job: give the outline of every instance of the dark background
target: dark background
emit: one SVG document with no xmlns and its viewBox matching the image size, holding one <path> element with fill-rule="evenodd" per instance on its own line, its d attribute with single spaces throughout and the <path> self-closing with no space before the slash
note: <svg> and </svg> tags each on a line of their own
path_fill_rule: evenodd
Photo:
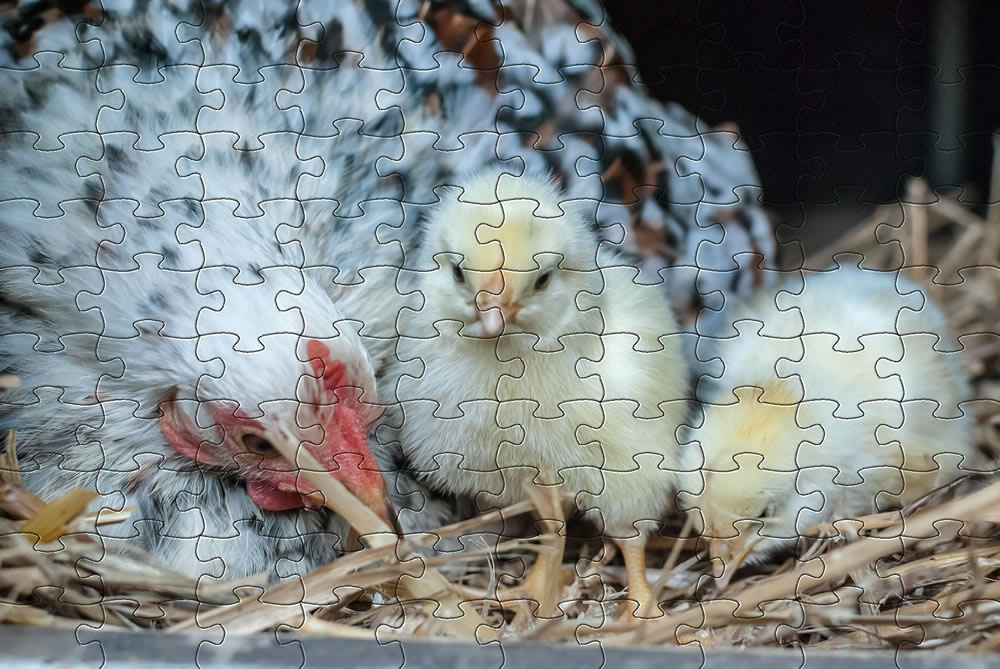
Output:
<svg viewBox="0 0 1000 669">
<path fill-rule="evenodd" d="M 799 1 L 735 2 L 731 0 L 614 0 L 605 3 L 611 22 L 632 44 L 643 80 L 658 99 L 678 102 L 710 123 L 736 121 L 756 160 L 768 205 L 780 211 L 804 205 L 839 205 L 861 209 L 899 199 L 906 176 L 925 176 L 934 188 L 963 188 L 962 199 L 981 205 L 987 200 L 993 133 L 1000 125 L 1000 2 L 992 0 Z"/>
</svg>

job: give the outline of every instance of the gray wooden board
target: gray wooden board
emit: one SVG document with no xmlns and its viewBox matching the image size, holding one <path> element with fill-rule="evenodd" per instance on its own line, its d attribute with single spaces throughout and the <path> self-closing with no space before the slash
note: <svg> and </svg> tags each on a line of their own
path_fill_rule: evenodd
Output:
<svg viewBox="0 0 1000 669">
<path fill-rule="evenodd" d="M 1000 666 L 1000 654 L 976 655 L 938 652 L 850 651 L 808 651 L 805 656 L 786 650 L 702 650 L 695 648 L 603 648 L 597 643 L 578 647 L 523 643 L 477 645 L 439 641 L 392 641 L 382 644 L 360 640 L 298 637 L 280 645 L 272 635 L 230 637 L 222 646 L 210 641 L 211 633 L 182 636 L 150 631 L 121 632 L 41 628 L 0 625 L 0 665 L 12 667 L 57 667 L 61 669 L 143 667 L 283 667 L 317 666 L 365 669 L 399 668 L 405 662 L 407 668 L 442 669 L 452 667 L 543 667 L 547 669 L 581 669 L 585 667 L 618 667 L 630 669 L 697 669 L 701 667 L 808 667 L 824 669 L 871 669 L 887 667 L 906 669 L 971 669 Z"/>
</svg>

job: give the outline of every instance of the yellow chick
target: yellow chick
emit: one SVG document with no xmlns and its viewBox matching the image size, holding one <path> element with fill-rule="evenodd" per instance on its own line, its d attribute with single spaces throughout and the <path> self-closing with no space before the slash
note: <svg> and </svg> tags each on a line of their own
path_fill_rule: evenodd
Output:
<svg viewBox="0 0 1000 669">
<path fill-rule="evenodd" d="M 399 440 L 412 468 L 437 490 L 477 499 L 481 509 L 525 500 L 530 484 L 555 485 L 589 518 L 603 524 L 603 532 L 619 544 L 627 566 L 629 597 L 643 605 L 651 598 L 644 565 L 645 537 L 673 500 L 679 454 L 675 431 L 685 416 L 688 378 L 675 321 L 662 287 L 634 284 L 635 270 L 624 263 L 612 268 L 596 266 L 599 234 L 547 176 L 530 173 L 520 177 L 483 171 L 462 181 L 464 189 L 441 201 L 427 225 L 418 256 L 426 269 L 400 279 L 425 296 L 421 311 L 400 313 L 397 356 L 403 369 L 417 362 L 419 371 L 396 372 L 398 397 L 403 411 Z M 546 554 L 541 554 L 522 592 L 531 592 L 538 575 L 547 573 Z"/>
<path fill-rule="evenodd" d="M 804 281 L 791 281 L 755 295 L 732 311 L 727 323 L 748 319 L 762 321 L 777 308 L 799 313 L 797 328 L 787 319 L 779 336 L 799 345 L 801 359 L 780 358 L 788 350 L 775 338 L 742 336 L 715 342 L 725 349 L 724 364 L 741 387 L 717 381 L 703 400 L 704 420 L 699 427 L 683 429 L 681 440 L 700 443 L 702 455 L 687 449 L 686 457 L 703 459 L 701 476 L 681 483 L 680 505 L 700 511 L 711 556 L 722 558 L 725 584 L 741 563 L 755 564 L 792 545 L 811 526 L 864 515 L 905 504 L 975 467 L 979 457 L 974 444 L 972 417 L 964 415 L 959 404 L 969 398 L 969 387 L 956 354 L 934 350 L 938 336 L 947 337 L 945 318 L 916 285 L 892 273 L 870 271 L 848 266 L 827 272 L 806 274 Z M 685 469 L 697 470 L 700 464 L 691 460 Z"/>
</svg>

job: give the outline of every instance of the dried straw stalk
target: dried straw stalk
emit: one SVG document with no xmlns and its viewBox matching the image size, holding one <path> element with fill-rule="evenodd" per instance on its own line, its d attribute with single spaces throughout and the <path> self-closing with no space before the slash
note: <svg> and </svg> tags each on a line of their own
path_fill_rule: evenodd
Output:
<svg viewBox="0 0 1000 669">
<path fill-rule="evenodd" d="M 740 574 L 721 589 L 688 526 L 650 540 L 651 563 L 664 566 L 649 573 L 661 610 L 639 612 L 651 618 L 627 625 L 616 622 L 624 603 L 624 569 L 610 562 L 615 554 L 598 539 L 568 541 L 562 504 L 551 487 L 529 490 L 530 501 L 443 528 L 432 534 L 399 541 L 382 522 L 332 478 L 318 475 L 320 468 L 305 450 L 287 454 L 322 493 L 328 505 L 350 522 L 367 546 L 309 574 L 295 584 L 278 585 L 263 592 L 241 586 L 263 586 L 263 579 L 204 584 L 171 571 L 137 549 L 107 556 L 92 533 L 95 525 L 126 520 L 129 512 L 82 514 L 82 498 L 42 501 L 22 487 L 17 470 L 15 435 L 10 433 L 0 457 L 0 622 L 72 628 L 81 624 L 163 628 L 174 633 L 193 633 L 208 625 L 222 624 L 228 634 L 251 634 L 285 628 L 299 634 L 369 639 L 430 637 L 443 632 L 460 639 L 528 639 L 574 644 L 597 638 L 612 645 L 698 642 L 703 645 L 893 648 L 905 642 L 911 646 L 985 652 L 1000 649 L 1000 483 L 969 478 L 954 482 L 901 510 L 816 529 L 821 538 L 802 545 L 801 556 Z M 808 258 L 807 267 L 821 268 L 842 250 L 863 253 L 866 267 L 900 269 L 922 283 L 938 298 L 956 332 L 986 333 L 963 338 L 965 362 L 978 398 L 1000 398 L 1000 281 L 1000 206 L 994 205 L 981 217 L 954 198 L 933 195 L 922 181 L 910 182 L 905 203 L 881 207 L 842 239 Z M 499 520 L 529 513 L 542 520 L 540 537 L 471 545 L 461 552 L 437 554 L 429 548 L 440 537 L 466 537 Z M 547 553 L 543 591 L 528 593 L 537 604 L 527 605 L 502 586 L 519 585 L 521 556 Z M 980 400 L 968 404 L 977 417 L 981 446 L 1000 456 L 1000 401 Z M 37 543 L 25 530 L 57 529 L 63 535 L 54 543 Z M 998 150 L 989 201 L 1000 202 L 1000 154 Z M 19 380 L 0 376 L 0 391 Z"/>
</svg>

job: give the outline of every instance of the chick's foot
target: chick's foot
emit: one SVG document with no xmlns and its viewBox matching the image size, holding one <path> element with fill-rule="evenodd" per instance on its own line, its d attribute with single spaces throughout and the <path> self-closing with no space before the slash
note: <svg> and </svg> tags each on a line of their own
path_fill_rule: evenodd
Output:
<svg viewBox="0 0 1000 669">
<path fill-rule="evenodd" d="M 627 577 L 627 598 L 623 612 L 619 619 L 620 622 L 631 622 L 661 615 L 646 576 L 645 549 L 646 543 L 644 538 L 631 538 L 629 539 L 614 539 L 624 559 Z"/>
</svg>

